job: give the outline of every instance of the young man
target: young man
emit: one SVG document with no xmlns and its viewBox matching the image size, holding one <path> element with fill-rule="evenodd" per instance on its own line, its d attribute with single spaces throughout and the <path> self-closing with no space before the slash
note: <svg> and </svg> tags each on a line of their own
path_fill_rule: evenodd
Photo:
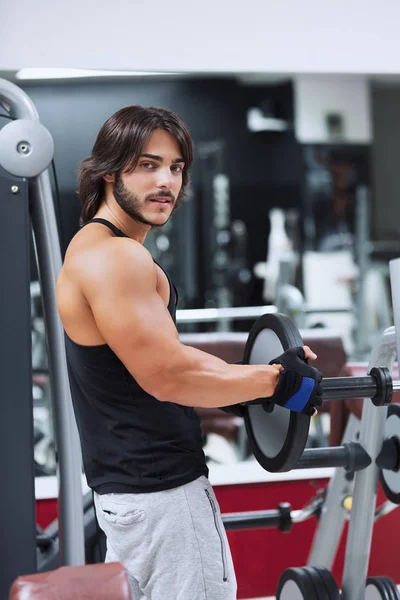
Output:
<svg viewBox="0 0 400 600">
<path fill-rule="evenodd" d="M 94 490 L 96 514 L 107 539 L 107 561 L 121 561 L 129 573 L 133 600 L 233 600 L 236 596 L 236 583 L 231 557 L 216 498 L 208 481 L 199 418 L 192 407 L 224 407 L 266 397 L 283 405 L 297 393 L 305 376 L 312 381 L 312 390 L 304 396 L 301 408 L 310 415 L 321 402 L 320 373 L 307 365 L 305 358 L 316 358 L 308 347 L 280 356 L 280 364 L 256 366 L 230 365 L 215 357 L 180 343 L 175 324 L 177 291 L 167 274 L 153 260 L 143 243 L 150 228 L 164 225 L 178 205 L 188 184 L 192 157 L 192 141 L 187 127 L 175 114 L 163 109 L 132 106 L 116 112 L 101 128 L 90 157 L 84 160 L 80 168 L 81 228 L 70 244 L 57 284 L 57 305 L 64 326 L 71 392 L 82 445 L 84 466 L 89 486 Z"/>
</svg>

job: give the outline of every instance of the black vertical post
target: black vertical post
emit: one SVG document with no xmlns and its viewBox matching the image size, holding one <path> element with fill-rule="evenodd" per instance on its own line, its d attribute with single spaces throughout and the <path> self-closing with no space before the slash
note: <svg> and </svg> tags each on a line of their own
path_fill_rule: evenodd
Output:
<svg viewBox="0 0 400 600">
<path fill-rule="evenodd" d="M 34 462 L 31 337 L 30 270 L 30 228 L 28 198 L 28 185 L 26 180 L 3 176 L 0 171 L 0 486 L 0 538 L 2 546 L 0 561 L 0 598 L 8 598 L 9 589 L 14 579 L 21 575 L 35 572 L 37 568 L 36 549 L 36 526 L 34 480 Z"/>
</svg>

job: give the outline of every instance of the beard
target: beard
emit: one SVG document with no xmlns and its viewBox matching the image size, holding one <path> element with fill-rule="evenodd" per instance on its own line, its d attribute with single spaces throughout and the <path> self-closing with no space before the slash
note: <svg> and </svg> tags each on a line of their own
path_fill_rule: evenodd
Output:
<svg viewBox="0 0 400 600">
<path fill-rule="evenodd" d="M 116 201 L 123 211 L 134 220 L 139 223 L 155 228 L 163 227 L 170 217 L 164 223 L 160 224 L 154 223 L 144 217 L 141 211 L 142 206 L 138 195 L 128 190 L 125 185 L 120 174 L 116 172 L 113 193 Z M 147 195 L 144 200 L 145 202 L 151 199 L 149 198 L 164 197 L 169 197 L 174 205 L 170 215 L 178 208 L 180 198 L 176 199 L 172 192 L 168 191 L 169 192 L 159 192 Z"/>
</svg>

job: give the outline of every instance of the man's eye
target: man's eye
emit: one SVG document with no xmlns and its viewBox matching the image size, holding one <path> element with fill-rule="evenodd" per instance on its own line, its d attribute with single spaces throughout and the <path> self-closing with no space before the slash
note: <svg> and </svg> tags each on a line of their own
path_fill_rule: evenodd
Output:
<svg viewBox="0 0 400 600">
<path fill-rule="evenodd" d="M 170 168 L 174 171 L 178 173 L 181 173 L 183 171 L 183 167 L 180 165 L 174 165 Z"/>
<path fill-rule="evenodd" d="M 147 169 L 151 169 L 154 168 L 154 164 L 153 163 L 145 162 L 141 164 L 141 166 Z"/>
</svg>

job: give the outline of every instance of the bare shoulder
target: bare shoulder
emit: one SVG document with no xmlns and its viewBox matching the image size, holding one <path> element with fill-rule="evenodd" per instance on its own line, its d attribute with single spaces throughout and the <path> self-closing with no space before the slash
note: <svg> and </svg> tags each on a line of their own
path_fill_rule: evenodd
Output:
<svg viewBox="0 0 400 600">
<path fill-rule="evenodd" d="M 66 279 L 73 282 L 80 287 L 85 296 L 90 295 L 92 288 L 98 289 L 112 285 L 114 289 L 142 279 L 143 284 L 153 282 L 156 286 L 156 273 L 154 261 L 146 248 L 137 241 L 127 238 L 120 238 L 106 235 L 81 237 L 78 233 L 71 243 L 67 251 L 62 271 L 59 280 Z"/>
<path fill-rule="evenodd" d="M 93 345 L 105 343 L 105 339 L 99 327 L 102 321 L 108 321 L 110 314 L 127 312 L 127 305 L 132 302 L 148 304 L 148 299 L 157 293 L 157 276 L 155 264 L 148 250 L 139 243 L 128 238 L 118 238 L 94 227 L 89 231 L 81 230 L 72 240 L 66 253 L 63 266 L 57 280 L 56 289 L 57 308 L 65 329 L 71 338 L 78 343 Z M 100 318 L 96 320 L 95 313 Z"/>
</svg>

